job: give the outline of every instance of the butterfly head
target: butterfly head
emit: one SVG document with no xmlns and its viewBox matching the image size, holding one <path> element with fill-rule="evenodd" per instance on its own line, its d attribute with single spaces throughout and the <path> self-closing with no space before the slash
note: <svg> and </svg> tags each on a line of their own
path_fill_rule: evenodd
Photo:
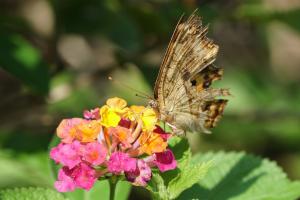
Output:
<svg viewBox="0 0 300 200">
<path fill-rule="evenodd" d="M 158 109 L 158 102 L 156 100 L 152 99 L 148 102 L 148 105 L 152 108 L 156 110 Z"/>
</svg>

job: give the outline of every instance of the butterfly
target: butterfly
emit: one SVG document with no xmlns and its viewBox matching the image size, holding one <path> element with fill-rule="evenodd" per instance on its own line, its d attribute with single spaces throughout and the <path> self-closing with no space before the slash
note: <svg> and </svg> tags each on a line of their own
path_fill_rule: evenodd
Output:
<svg viewBox="0 0 300 200">
<path fill-rule="evenodd" d="M 194 12 L 185 22 L 182 16 L 175 28 L 162 63 L 155 83 L 154 92 L 154 99 L 149 101 L 149 105 L 159 113 L 160 119 L 172 127 L 175 134 L 180 135 L 185 134 L 185 131 L 210 133 L 210 128 L 215 127 L 223 112 L 228 100 L 218 97 L 230 96 L 229 89 L 217 89 L 209 87 L 213 81 L 220 80 L 223 74 L 223 69 L 217 67 L 213 64 L 216 58 L 219 47 L 211 40 L 207 38 L 208 26 L 203 26 L 200 17 Z"/>
</svg>

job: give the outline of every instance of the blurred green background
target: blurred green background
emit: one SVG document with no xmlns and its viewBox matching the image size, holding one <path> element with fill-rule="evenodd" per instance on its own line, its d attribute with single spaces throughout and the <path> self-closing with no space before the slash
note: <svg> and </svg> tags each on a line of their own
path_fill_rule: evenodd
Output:
<svg viewBox="0 0 300 200">
<path fill-rule="evenodd" d="M 209 35 L 220 47 L 217 64 L 225 69 L 224 79 L 214 85 L 230 88 L 234 96 L 230 100 L 223 118 L 211 135 L 192 134 L 188 136 L 194 152 L 215 150 L 244 151 L 275 160 L 282 166 L 291 179 L 300 179 L 300 10 L 300 0 L 228 0 L 224 1 L 210 0 L 75 0 L 0 0 L 0 184 L 0 188 L 35 185 L 51 187 L 55 179 L 51 178 L 47 148 L 59 122 L 63 118 L 81 116 L 82 110 L 99 106 L 109 97 L 118 96 L 126 99 L 131 104 L 146 104 L 147 100 L 135 96 L 135 92 L 108 81 L 109 74 L 115 79 L 139 90 L 151 94 L 155 79 L 166 48 L 177 21 L 183 13 L 190 14 L 196 7 L 205 24 L 210 23 Z M 148 194 L 139 189 L 134 189 L 129 198 L 134 199 L 146 198 Z"/>
</svg>

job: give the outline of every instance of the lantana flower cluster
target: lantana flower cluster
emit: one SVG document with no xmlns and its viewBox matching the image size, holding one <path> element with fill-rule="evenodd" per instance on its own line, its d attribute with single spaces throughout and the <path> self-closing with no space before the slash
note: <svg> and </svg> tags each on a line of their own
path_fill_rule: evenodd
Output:
<svg viewBox="0 0 300 200">
<path fill-rule="evenodd" d="M 106 105 L 88 111 L 84 111 L 83 118 L 74 118 L 62 120 L 57 129 L 57 136 L 61 139 L 61 143 L 57 146 L 51 149 L 50 156 L 56 163 L 63 166 L 58 173 L 58 179 L 55 183 L 55 188 L 60 192 L 67 192 L 79 188 L 87 190 L 91 189 L 95 183 L 97 179 L 114 176 L 123 177 L 134 185 L 139 186 L 146 186 L 148 181 L 150 181 L 152 176 L 152 169 L 158 168 L 162 172 L 175 169 L 177 164 L 173 153 L 168 147 L 167 141 L 171 135 L 163 130 L 158 124 L 159 123 L 157 113 L 151 108 L 135 105 L 128 107 L 126 101 L 120 98 L 115 97 L 107 100 Z"/>
</svg>

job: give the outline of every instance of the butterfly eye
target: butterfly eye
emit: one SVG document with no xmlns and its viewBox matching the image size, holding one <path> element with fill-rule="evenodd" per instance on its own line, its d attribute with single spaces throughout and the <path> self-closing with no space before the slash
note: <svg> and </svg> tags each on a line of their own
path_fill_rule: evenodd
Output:
<svg viewBox="0 0 300 200">
<path fill-rule="evenodd" d="M 158 106 L 156 101 L 152 100 L 150 100 L 148 104 L 149 104 L 149 106 L 153 108 L 157 108 Z"/>
</svg>

